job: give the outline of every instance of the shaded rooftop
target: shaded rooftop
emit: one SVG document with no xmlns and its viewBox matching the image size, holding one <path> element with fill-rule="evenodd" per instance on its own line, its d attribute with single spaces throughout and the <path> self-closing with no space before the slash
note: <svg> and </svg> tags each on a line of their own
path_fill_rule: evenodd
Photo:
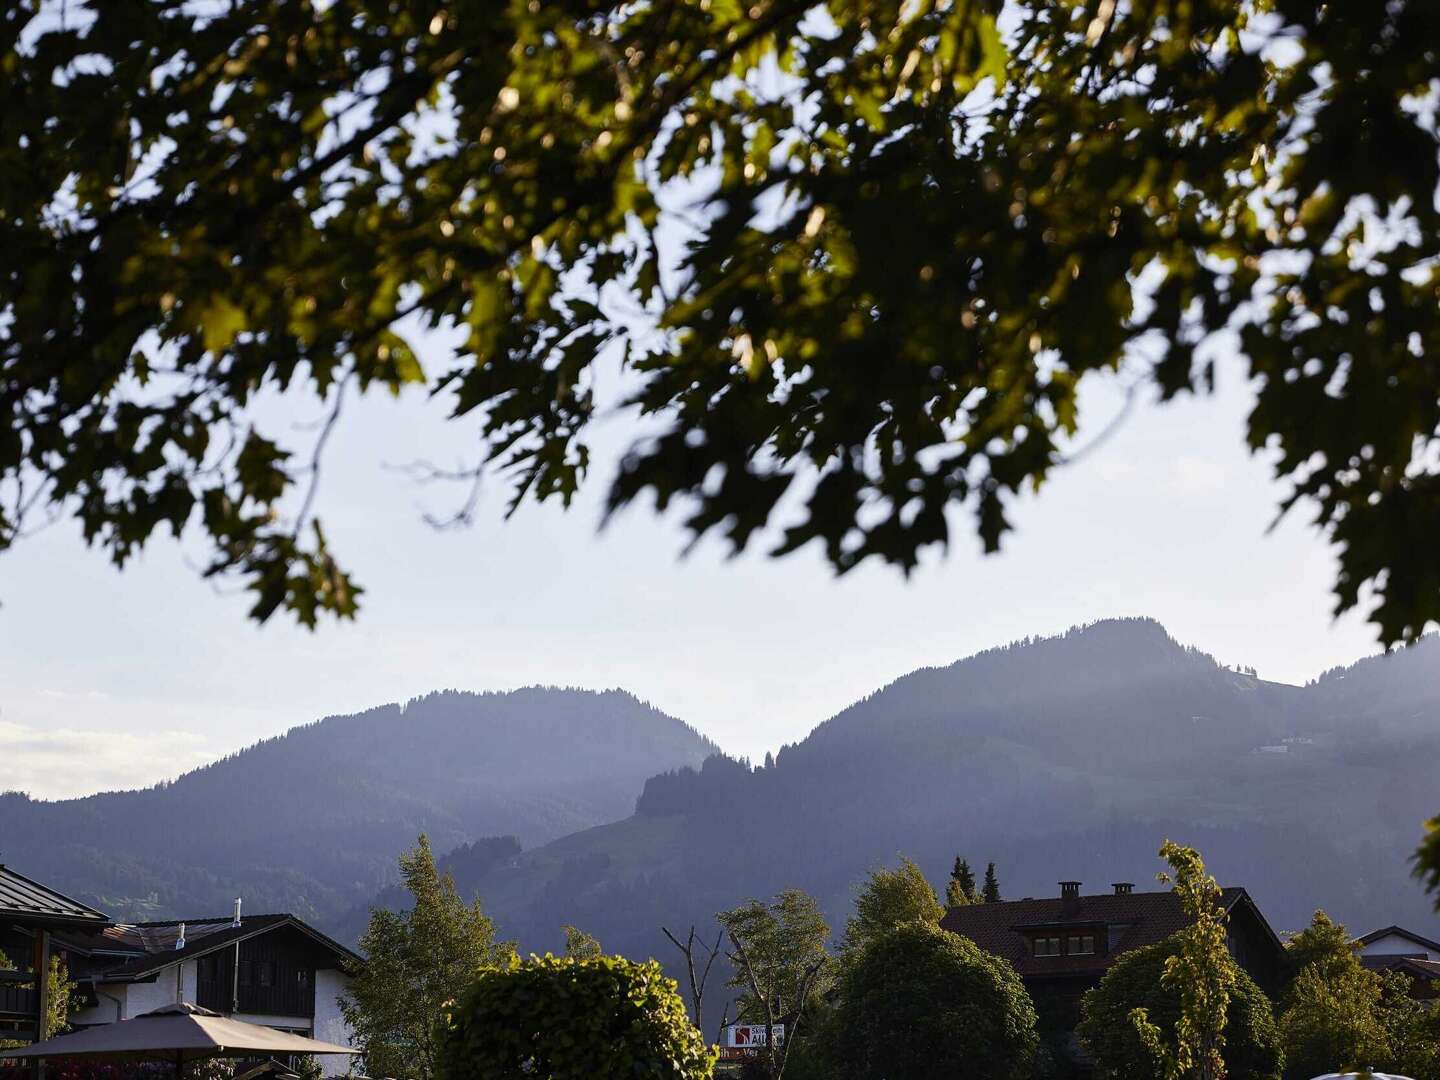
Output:
<svg viewBox="0 0 1440 1080">
<path fill-rule="evenodd" d="M 24 876 L 0 863 L 0 919 L 29 925 L 51 927 L 80 926 L 103 927 L 111 921 L 106 915 L 76 900 Z"/>
</svg>

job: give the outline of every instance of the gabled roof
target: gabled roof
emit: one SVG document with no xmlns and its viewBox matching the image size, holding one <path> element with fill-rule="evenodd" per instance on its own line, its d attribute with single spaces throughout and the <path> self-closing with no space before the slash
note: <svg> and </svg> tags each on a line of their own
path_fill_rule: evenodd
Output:
<svg viewBox="0 0 1440 1080">
<path fill-rule="evenodd" d="M 1440 980 L 1440 961 L 1428 960 L 1419 955 L 1414 956 L 1403 954 L 1376 954 L 1359 957 L 1362 966 L 1371 971 L 1401 971 L 1428 982 Z"/>
<path fill-rule="evenodd" d="M 1008 960 L 1022 976 L 1096 975 L 1104 972 L 1113 961 L 1115 954 L 1157 943 L 1189 924 L 1178 897 L 1171 890 L 983 903 L 950 908 L 939 925 L 973 940 L 981 949 Z M 1028 937 L 1048 929 L 1082 929 L 1088 926 L 1111 928 L 1108 954 L 1077 956 L 1035 957 L 1030 954 Z M 1279 949 L 1280 943 L 1242 887 L 1222 890 L 1221 904 L 1228 913 L 1243 905 L 1250 907 Z"/>
<path fill-rule="evenodd" d="M 1396 925 L 1392 925 L 1369 932 L 1356 939 L 1359 944 L 1366 945 L 1390 935 L 1399 936 L 1423 946 L 1426 950 L 1440 952 L 1440 943 L 1422 936 L 1412 931 Z"/>
<path fill-rule="evenodd" d="M 96 982 L 143 980 L 176 963 L 206 955 L 226 947 L 283 928 L 291 928 L 306 936 L 333 956 L 337 966 L 363 962 L 360 956 L 291 914 L 279 913 L 243 917 L 240 926 L 234 926 L 230 917 L 185 920 L 185 947 L 176 949 L 182 920 L 118 925 L 78 945 L 94 953 L 110 950 L 133 953 L 128 957 L 116 957 L 116 966 L 94 975 Z"/>
<path fill-rule="evenodd" d="M 28 878 L 0 863 L 0 920 L 45 927 L 84 926 L 103 927 L 111 921 L 106 915 L 84 904 Z"/>
</svg>

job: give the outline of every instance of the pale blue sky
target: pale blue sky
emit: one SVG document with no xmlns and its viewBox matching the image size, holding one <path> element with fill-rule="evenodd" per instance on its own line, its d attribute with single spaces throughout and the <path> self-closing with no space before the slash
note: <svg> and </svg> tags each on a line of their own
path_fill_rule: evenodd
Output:
<svg viewBox="0 0 1440 1080">
<path fill-rule="evenodd" d="M 320 505 L 333 544 L 368 589 L 359 622 L 304 632 L 279 616 L 262 629 L 245 619 L 246 596 L 220 594 L 200 579 L 177 544 L 162 539 L 122 573 L 85 548 L 67 523 L 42 532 L 0 560 L 0 785 L 52 797 L 152 782 L 297 724 L 442 688 L 501 689 L 536 683 L 625 688 L 699 728 L 731 752 L 756 756 L 792 740 L 856 698 L 916 666 L 945 663 L 991 645 L 1111 615 L 1152 614 L 1180 639 L 1274 679 L 1297 682 L 1373 651 L 1373 634 L 1358 615 L 1331 620 L 1332 555 L 1302 512 L 1267 535 L 1280 490 L 1242 442 L 1248 391 L 1232 376 L 1218 397 L 1135 409 L 1111 439 L 1056 475 L 1040 497 L 1015 509 L 1016 530 L 999 556 L 983 558 L 968 531 L 947 556 L 932 555 L 910 579 L 876 564 L 837 580 L 814 550 L 776 562 L 756 552 L 731 562 L 716 542 L 680 559 L 685 536 L 677 524 L 637 508 L 597 534 L 599 483 L 574 510 L 529 507 L 506 523 L 500 488 L 488 489 L 473 529 L 439 534 L 421 522 L 420 507 L 447 508 L 460 494 L 423 489 L 382 465 L 426 456 L 447 463 L 465 450 L 468 428 L 441 425 L 442 409 L 419 398 L 352 403 L 331 445 Z M 1082 444 L 1105 426 L 1120 401 L 1113 385 L 1086 398 Z M 602 458 L 626 442 L 632 429 L 617 419 L 601 442 Z"/>
</svg>

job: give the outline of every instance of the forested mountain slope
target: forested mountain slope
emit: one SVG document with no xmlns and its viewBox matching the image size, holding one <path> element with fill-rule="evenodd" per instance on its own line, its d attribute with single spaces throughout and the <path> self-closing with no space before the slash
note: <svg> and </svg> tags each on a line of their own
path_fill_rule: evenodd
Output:
<svg viewBox="0 0 1440 1080">
<path fill-rule="evenodd" d="M 1440 927 L 1407 870 L 1422 818 L 1440 808 L 1440 644 L 1433 638 L 1395 657 L 1367 660 L 1302 687 L 1274 684 L 1218 665 L 1212 658 L 1177 643 L 1153 620 L 1114 620 L 985 652 L 947 667 L 913 672 L 842 712 L 756 770 L 722 757 L 649 780 L 632 818 L 552 842 L 465 884 L 480 890 L 504 932 L 534 947 L 555 947 L 561 922 L 577 923 L 620 952 L 669 956 L 658 926 L 702 920 L 744 898 L 796 884 L 819 895 L 839 927 L 854 885 L 866 869 L 906 852 L 940 882 L 957 851 L 979 864 L 995 859 L 1008 895 L 1049 895 L 1059 879 L 1079 879 L 1100 892 L 1117 880 L 1151 883 L 1161 840 L 1168 836 L 1200 846 L 1224 883 L 1248 886 L 1279 929 L 1301 926 L 1318 905 L 1357 926 L 1405 921 L 1434 934 Z"/>
<path fill-rule="evenodd" d="M 1198 844 L 1223 882 L 1248 886 L 1279 929 L 1301 925 L 1319 905 L 1358 928 L 1400 921 L 1440 937 L 1440 924 L 1407 872 L 1421 819 L 1440 808 L 1440 640 L 1329 672 L 1303 688 L 1266 682 L 1177 643 L 1153 620 L 1114 620 L 985 652 L 943 668 L 917 670 L 844 710 L 758 769 L 722 756 L 692 729 L 621 692 L 532 689 L 503 694 L 442 693 L 300 728 L 158 788 L 52 803 L 0 795 L 0 852 L 15 866 L 121 917 L 214 915 L 242 894 L 249 910 L 289 910 L 353 940 L 371 902 L 399 905 L 394 859 L 424 829 L 465 892 L 479 892 L 503 933 L 534 949 L 558 948 L 562 923 L 581 925 L 614 951 L 670 957 L 658 926 L 706 922 L 721 908 L 795 884 L 819 895 L 839 927 L 855 884 L 869 868 L 908 853 L 940 883 L 955 853 L 997 862 L 1007 895 L 1048 895 L 1063 877 L 1103 890 L 1116 879 L 1150 883 L 1162 837 Z"/>
<path fill-rule="evenodd" d="M 686 725 L 622 692 L 532 688 L 506 693 L 443 692 L 301 727 L 157 787 L 51 803 L 13 793 L 0 796 L 0 848 L 7 862 L 118 917 L 202 916 L 227 911 L 233 896 L 244 896 L 248 910 L 284 910 L 332 924 L 394 879 L 396 856 L 426 829 L 440 852 L 483 837 L 514 836 L 526 847 L 629 815 L 648 775 L 701 761 L 718 748 Z"/>
</svg>

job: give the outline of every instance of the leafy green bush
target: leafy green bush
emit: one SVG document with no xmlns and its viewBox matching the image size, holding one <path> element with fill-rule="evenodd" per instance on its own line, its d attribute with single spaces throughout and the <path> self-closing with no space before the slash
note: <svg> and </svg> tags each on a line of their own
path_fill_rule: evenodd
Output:
<svg viewBox="0 0 1440 1080">
<path fill-rule="evenodd" d="M 1038 1045 L 1035 1010 L 1020 978 L 1006 961 L 984 952 L 967 939 L 917 920 L 876 935 L 846 969 L 840 983 L 840 1002 L 833 1026 L 833 1058 L 839 1075 L 857 1080 L 924 1080 L 962 1076 L 970 1080 L 1016 1080 L 1029 1074 Z"/>
<path fill-rule="evenodd" d="M 1129 1015 L 1134 1008 L 1145 1008 L 1153 1022 L 1168 1030 L 1179 1014 L 1179 993 L 1161 984 L 1166 959 L 1176 951 L 1172 939 L 1125 953 L 1108 971 L 1099 985 L 1085 994 L 1078 1034 L 1095 1059 L 1097 1075 L 1119 1078 L 1160 1075 L 1160 1062 L 1142 1042 Z M 1275 1080 L 1281 1074 L 1282 1054 L 1270 1000 L 1242 969 L 1233 990 L 1226 1016 L 1224 1057 L 1229 1080 Z"/>
<path fill-rule="evenodd" d="M 482 973 L 468 991 L 447 1009 L 440 1034 L 439 1080 L 704 1080 L 710 1076 L 716 1055 L 690 1023 L 675 986 L 656 962 L 636 963 L 619 957 L 559 958 L 546 955 Z"/>
</svg>

